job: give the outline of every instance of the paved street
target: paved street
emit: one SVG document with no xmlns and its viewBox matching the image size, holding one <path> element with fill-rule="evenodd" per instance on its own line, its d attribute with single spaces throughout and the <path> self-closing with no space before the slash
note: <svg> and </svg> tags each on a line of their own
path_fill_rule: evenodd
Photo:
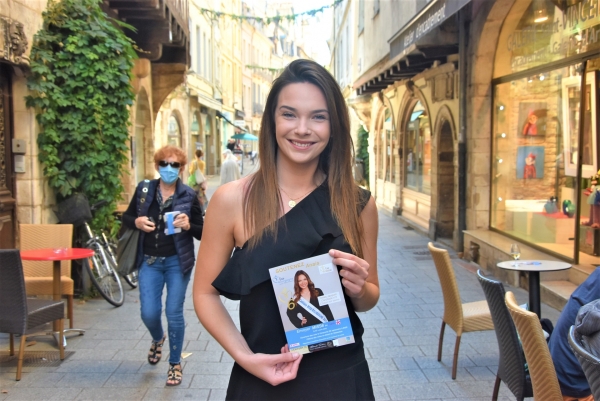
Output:
<svg viewBox="0 0 600 401">
<path fill-rule="evenodd" d="M 464 334 L 461 345 L 457 380 L 451 380 L 450 373 L 455 334 L 447 328 L 442 363 L 436 361 L 438 338 L 443 310 L 443 301 L 436 272 L 426 247 L 428 239 L 380 212 L 379 269 L 382 296 L 377 307 L 360 315 L 365 327 L 365 346 L 377 400 L 490 400 L 498 358 L 497 342 L 493 331 Z M 43 361 L 25 365 L 21 382 L 14 381 L 16 363 L 7 362 L 0 365 L 0 400 L 36 400 L 41 399 L 82 400 L 94 399 L 145 400 L 223 400 L 233 360 L 200 325 L 193 309 L 190 282 L 185 309 L 187 327 L 184 352 L 184 377 L 181 387 L 170 388 L 164 387 L 168 365 L 168 353 L 155 367 L 146 362 L 150 338 L 139 316 L 138 291 L 127 289 L 125 305 L 116 309 L 101 298 L 75 304 L 75 325 L 88 331 L 83 335 L 68 338 L 68 357 L 61 363 Z M 462 262 L 455 267 L 463 302 L 481 300 L 484 296 L 472 268 Z M 55 350 L 51 337 L 39 336 L 27 351 Z M 543 304 L 541 313 L 555 322 L 559 312 Z M 238 302 L 223 300 L 237 322 Z M 8 349 L 8 335 L 0 334 L 0 351 L 5 355 Z M 507 388 L 501 386 L 500 400 L 515 400 Z M 516 294 L 519 302 L 526 302 L 528 293 L 517 288 Z M 218 179 L 212 178 L 211 193 L 218 184 Z"/>
</svg>

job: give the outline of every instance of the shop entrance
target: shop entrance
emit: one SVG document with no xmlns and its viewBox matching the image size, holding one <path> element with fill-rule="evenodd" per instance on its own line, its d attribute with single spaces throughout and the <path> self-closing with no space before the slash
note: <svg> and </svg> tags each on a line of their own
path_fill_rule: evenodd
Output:
<svg viewBox="0 0 600 401">
<path fill-rule="evenodd" d="M 0 249 L 11 249 L 15 248 L 15 213 L 14 180 L 12 168 L 12 163 L 13 157 L 11 149 L 11 144 L 13 136 L 12 109 L 11 76 L 10 69 L 5 65 L 0 62 Z"/>
<path fill-rule="evenodd" d="M 444 119 L 441 124 L 438 135 L 439 139 L 438 152 L 438 175 L 437 179 L 438 183 L 438 194 L 436 226 L 436 237 L 447 238 L 453 238 L 455 215 L 455 207 L 454 196 L 455 192 L 454 171 L 454 156 L 453 135 L 452 126 L 448 120 Z"/>
</svg>

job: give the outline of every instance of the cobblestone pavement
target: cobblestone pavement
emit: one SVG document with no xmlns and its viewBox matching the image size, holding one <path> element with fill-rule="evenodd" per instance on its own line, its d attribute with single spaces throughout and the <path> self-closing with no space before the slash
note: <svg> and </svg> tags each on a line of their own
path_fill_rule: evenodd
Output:
<svg viewBox="0 0 600 401">
<path fill-rule="evenodd" d="M 497 340 L 493 331 L 464 334 L 461 342 L 457 380 L 451 380 L 450 375 L 455 334 L 450 328 L 446 330 L 442 361 L 438 362 L 436 356 L 443 305 L 442 296 L 436 272 L 426 247 L 428 239 L 388 216 L 380 213 L 379 264 L 381 298 L 374 310 L 359 314 L 365 327 L 365 346 L 377 400 L 490 400 L 492 392 L 498 358 Z M 154 366 L 148 364 L 146 360 L 150 337 L 139 317 L 138 291 L 127 289 L 125 305 L 116 309 L 100 298 L 82 302 L 75 302 L 75 327 L 86 329 L 85 336 L 69 336 L 67 349 L 69 356 L 55 367 L 50 361 L 24 365 L 22 380 L 15 382 L 16 364 L 0 364 L 0 400 L 39 400 L 43 399 L 80 400 L 177 400 L 181 399 L 206 400 L 223 400 L 233 360 L 204 329 L 198 320 L 193 309 L 190 284 L 185 305 L 186 333 L 184 353 L 188 354 L 183 363 L 184 378 L 180 387 L 166 388 L 165 384 L 168 361 L 168 347 L 160 363 Z M 472 268 L 452 256 L 463 302 L 482 300 L 484 296 Z M 51 336 L 38 336 L 27 351 L 56 350 Z M 542 314 L 555 322 L 559 312 L 542 304 Z M 237 322 L 238 302 L 225 300 L 225 305 Z M 8 335 L 0 333 L 0 352 L 8 352 Z M 500 400 L 515 400 L 503 384 L 500 393 Z M 528 293 L 520 289 L 506 288 L 515 291 L 519 301 L 526 302 Z"/>
</svg>

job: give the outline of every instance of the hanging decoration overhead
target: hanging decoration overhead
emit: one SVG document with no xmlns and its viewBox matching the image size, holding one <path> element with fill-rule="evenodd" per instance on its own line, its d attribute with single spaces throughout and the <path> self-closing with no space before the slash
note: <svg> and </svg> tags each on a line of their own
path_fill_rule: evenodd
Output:
<svg viewBox="0 0 600 401">
<path fill-rule="evenodd" d="M 278 74 L 282 72 L 284 68 L 276 68 L 266 67 L 254 65 L 246 65 L 245 67 L 249 69 L 267 71 L 271 73 Z"/>
<path fill-rule="evenodd" d="M 298 17 L 307 16 L 313 17 L 317 14 L 329 8 L 335 7 L 344 0 L 335 0 L 332 4 L 323 6 L 319 8 L 305 11 L 304 12 L 285 15 L 280 15 L 269 17 L 259 17 L 248 15 L 241 15 L 226 13 L 205 8 L 200 8 L 200 12 L 208 18 L 214 20 L 225 17 L 237 21 L 254 21 L 269 25 L 271 23 L 278 23 L 281 21 L 286 21 L 295 22 Z"/>
</svg>

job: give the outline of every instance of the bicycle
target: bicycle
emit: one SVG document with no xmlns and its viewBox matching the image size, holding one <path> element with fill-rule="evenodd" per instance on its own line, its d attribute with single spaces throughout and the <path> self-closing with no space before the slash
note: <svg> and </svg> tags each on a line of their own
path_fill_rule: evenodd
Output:
<svg viewBox="0 0 600 401">
<path fill-rule="evenodd" d="M 114 306 L 121 306 L 124 302 L 124 293 L 122 284 L 118 274 L 116 259 L 109 243 L 104 233 L 100 236 L 93 232 L 87 221 L 84 222 L 80 230 L 79 240 L 86 248 L 91 249 L 95 252 L 94 256 L 88 259 L 88 263 L 84 263 L 92 283 L 102 297 Z M 92 212 L 108 202 L 103 200 L 89 207 Z M 84 235 L 82 235 L 82 231 L 88 236 L 84 242 Z"/>
</svg>

